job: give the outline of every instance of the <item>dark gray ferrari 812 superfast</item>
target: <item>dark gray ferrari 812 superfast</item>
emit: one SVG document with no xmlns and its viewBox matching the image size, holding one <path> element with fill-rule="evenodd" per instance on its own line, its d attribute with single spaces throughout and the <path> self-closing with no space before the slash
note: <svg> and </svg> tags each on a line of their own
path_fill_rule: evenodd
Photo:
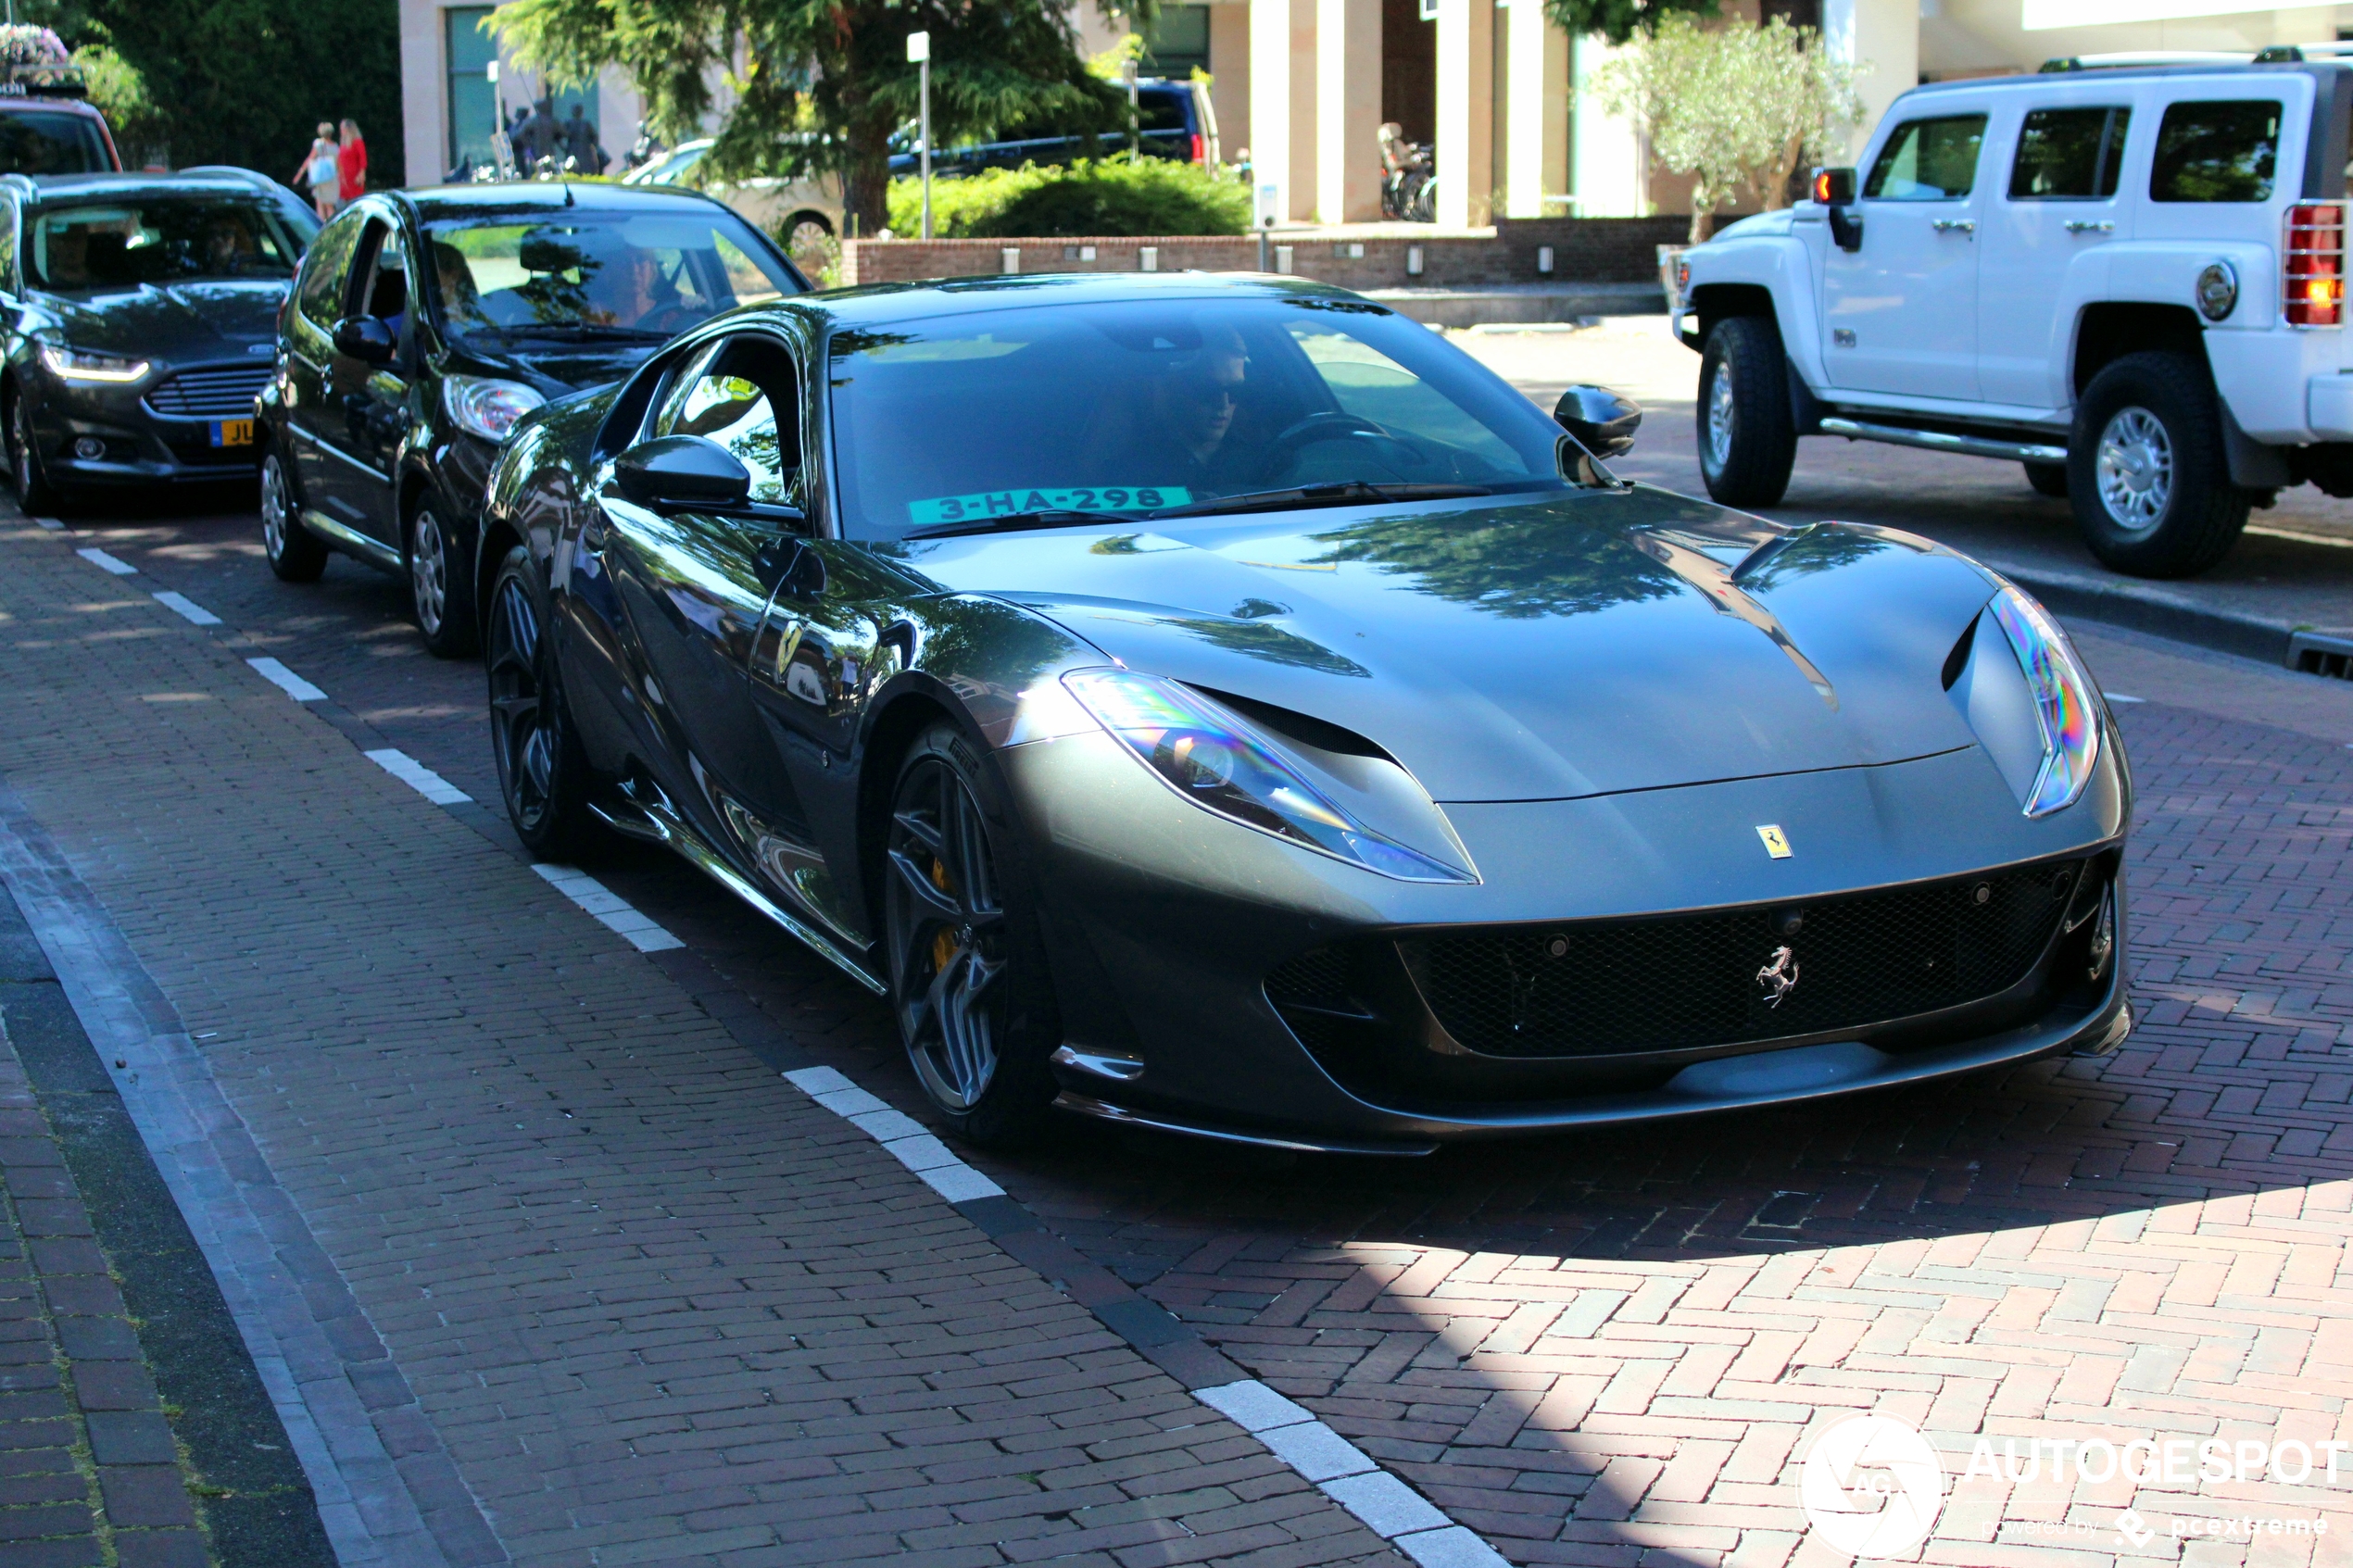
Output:
<svg viewBox="0 0 2353 1568">
<path fill-rule="evenodd" d="M 1213 1136 L 1312 1148 L 1419 1153 L 1441 1141 L 1689 1114 L 1933 1079 L 2053 1054 L 2112 1050 L 2131 1026 L 2121 977 L 2129 774 L 2109 710 L 2066 637 L 2036 602 L 1962 554 L 1885 527 L 1775 524 L 1609 475 L 1640 413 L 1598 388 L 1573 388 L 1553 420 L 1443 338 L 1369 300 L 1294 279 L 1164 275 L 993 278 L 812 294 L 727 313 L 678 338 L 621 385 L 552 404 L 520 427 L 493 470 L 479 572 L 497 758 L 508 811 L 535 852 L 560 858 L 610 831 L 664 842 L 890 1003 L 921 1084 L 959 1133 L 985 1143 L 1021 1135 L 1051 1108 Z"/>
</svg>

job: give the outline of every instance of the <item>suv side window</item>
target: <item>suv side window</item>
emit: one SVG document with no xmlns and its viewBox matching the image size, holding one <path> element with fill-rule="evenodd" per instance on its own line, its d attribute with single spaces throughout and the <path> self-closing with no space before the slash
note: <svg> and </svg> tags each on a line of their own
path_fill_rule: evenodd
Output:
<svg viewBox="0 0 2353 1568">
<path fill-rule="evenodd" d="M 2284 112 L 2282 104 L 2272 99 L 2176 103 L 2167 107 L 2158 131 L 2151 171 L 2150 199 L 2158 203 L 2254 203 L 2270 199 Z"/>
<path fill-rule="evenodd" d="M 302 316 L 321 331 L 331 334 L 343 314 L 351 261 L 361 229 L 363 214 L 356 211 L 328 224 L 310 246 L 297 287 L 298 308 Z"/>
<path fill-rule="evenodd" d="M 1987 119 L 1982 114 L 1908 121 L 1900 127 L 1885 144 L 1873 166 L 1863 194 L 1870 199 L 1925 201 L 1957 199 L 1970 194 Z"/>
<path fill-rule="evenodd" d="M 2121 107 L 2033 110 L 2024 118 L 2007 193 L 2011 199 L 2104 199 L 2116 194 L 2130 110 Z"/>
</svg>

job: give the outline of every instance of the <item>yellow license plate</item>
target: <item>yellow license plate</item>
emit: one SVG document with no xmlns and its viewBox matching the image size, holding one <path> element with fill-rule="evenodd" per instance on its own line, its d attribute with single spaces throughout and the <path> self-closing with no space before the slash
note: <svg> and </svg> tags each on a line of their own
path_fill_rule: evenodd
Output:
<svg viewBox="0 0 2353 1568">
<path fill-rule="evenodd" d="M 215 420 L 210 425 L 211 444 L 217 447 L 251 445 L 254 441 L 254 420 L 250 419 Z"/>
</svg>

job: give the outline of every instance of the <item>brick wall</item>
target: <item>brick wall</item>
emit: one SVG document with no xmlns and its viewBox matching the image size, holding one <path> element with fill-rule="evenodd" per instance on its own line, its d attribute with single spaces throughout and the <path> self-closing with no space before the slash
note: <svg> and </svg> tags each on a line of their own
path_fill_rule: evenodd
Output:
<svg viewBox="0 0 2353 1568">
<path fill-rule="evenodd" d="M 1641 282 L 1656 278 L 1655 245 L 1680 242 L 1689 228 L 1686 217 L 1501 220 L 1491 233 L 1379 234 L 1364 238 L 1338 230 L 1291 232 L 1276 236 L 1268 246 L 1270 269 L 1355 289 L 1420 286 L 1455 288 L 1505 283 Z M 1159 270 L 1255 271 L 1260 264 L 1256 235 L 1195 237 L 1128 237 L 849 241 L 844 247 L 843 282 L 848 285 L 1022 271 L 1142 271 L 1148 251 Z M 1553 270 L 1540 271 L 1540 247 L 1553 247 Z M 1410 270 L 1416 251 L 1420 255 L 1420 272 Z"/>
</svg>

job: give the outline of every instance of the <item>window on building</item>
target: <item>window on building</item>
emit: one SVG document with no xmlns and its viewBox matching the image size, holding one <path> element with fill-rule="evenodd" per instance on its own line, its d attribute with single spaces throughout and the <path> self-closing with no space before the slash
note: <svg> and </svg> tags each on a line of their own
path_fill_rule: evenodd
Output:
<svg viewBox="0 0 2353 1568">
<path fill-rule="evenodd" d="M 2115 195 L 2130 110 L 2125 108 L 2091 107 L 2035 110 L 2025 116 L 2007 191 L 2011 199 L 2102 199 Z"/>
<path fill-rule="evenodd" d="M 1139 67 L 1140 75 L 1187 80 L 1195 69 L 1208 71 L 1210 57 L 1210 6 L 1188 4 L 1162 6 L 1157 20 L 1145 35 L 1145 49 Z"/>
<path fill-rule="evenodd" d="M 1863 194 L 1868 199 L 1926 201 L 1961 198 L 1970 194 L 1987 118 L 1978 114 L 1905 122 L 1888 141 L 1872 168 Z"/>
<path fill-rule="evenodd" d="M 2271 191 L 2283 109 L 2276 100 L 2175 103 L 2167 108 L 2159 128 L 2151 173 L 2150 198 L 2157 202 L 2243 203 L 2267 201 Z"/>
<path fill-rule="evenodd" d="M 460 169 L 493 162 L 492 133 L 497 128 L 497 84 L 486 79 L 486 68 L 496 57 L 496 44 L 479 25 L 491 15 L 492 6 L 454 6 L 445 10 L 446 57 L 448 75 L 447 97 L 448 119 L 447 131 L 452 169 Z"/>
</svg>

